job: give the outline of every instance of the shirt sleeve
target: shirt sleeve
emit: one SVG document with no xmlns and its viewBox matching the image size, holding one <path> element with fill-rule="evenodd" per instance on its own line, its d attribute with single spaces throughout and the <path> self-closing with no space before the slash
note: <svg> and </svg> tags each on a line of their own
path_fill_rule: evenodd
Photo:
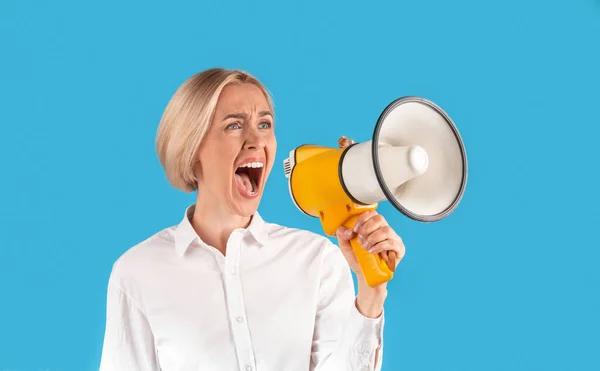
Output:
<svg viewBox="0 0 600 371">
<path fill-rule="evenodd" d="M 140 308 L 121 288 L 112 276 L 108 283 L 107 296 L 106 321 L 105 333 L 99 371 L 160 371 L 155 351 L 153 335 L 146 317 Z"/>
<path fill-rule="evenodd" d="M 318 305 L 311 354 L 311 371 L 380 371 L 382 366 L 384 313 L 374 319 L 363 316 L 356 307 L 356 296 L 351 271 L 340 249 L 331 243 L 327 245 L 323 263 Z"/>
</svg>

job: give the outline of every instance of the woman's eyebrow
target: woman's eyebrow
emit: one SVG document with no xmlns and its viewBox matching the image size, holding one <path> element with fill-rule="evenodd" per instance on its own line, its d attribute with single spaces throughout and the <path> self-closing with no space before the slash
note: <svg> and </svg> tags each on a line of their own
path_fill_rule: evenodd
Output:
<svg viewBox="0 0 600 371">
<path fill-rule="evenodd" d="M 247 119 L 248 117 L 248 115 L 244 113 L 230 113 L 232 114 L 228 114 L 223 120 L 224 121 L 231 118 L 243 119 Z M 272 118 L 272 115 L 270 111 L 261 111 L 260 113 L 259 111 L 259 116 L 271 116 Z"/>
</svg>

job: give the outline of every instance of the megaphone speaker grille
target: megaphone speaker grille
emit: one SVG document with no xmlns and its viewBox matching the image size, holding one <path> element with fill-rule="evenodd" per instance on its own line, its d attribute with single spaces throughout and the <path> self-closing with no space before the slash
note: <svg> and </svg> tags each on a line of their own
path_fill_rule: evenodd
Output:
<svg viewBox="0 0 600 371">
<path fill-rule="evenodd" d="M 424 222 L 434 222 L 446 217 L 456 208 L 464 193 L 467 179 L 467 160 L 465 148 L 461 137 L 454 123 L 444 111 L 431 101 L 418 97 L 402 97 L 389 104 L 380 116 L 375 127 L 371 146 L 373 166 L 376 178 L 383 193 L 396 209 L 412 219 Z M 406 168 L 406 164 L 398 164 L 394 156 L 400 150 L 409 151 L 399 158 L 409 159 L 414 173 L 419 174 L 397 186 L 390 180 L 397 179 L 398 169 Z"/>
</svg>

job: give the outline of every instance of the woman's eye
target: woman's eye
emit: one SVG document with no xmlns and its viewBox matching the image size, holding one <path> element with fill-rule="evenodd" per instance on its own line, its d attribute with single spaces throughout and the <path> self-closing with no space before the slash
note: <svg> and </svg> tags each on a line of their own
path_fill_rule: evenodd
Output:
<svg viewBox="0 0 600 371">
<path fill-rule="evenodd" d="M 259 126 L 262 128 L 269 128 L 273 125 L 270 122 L 266 121 L 264 122 L 262 122 Z"/>
<path fill-rule="evenodd" d="M 237 122 L 231 124 L 226 127 L 228 129 L 234 129 L 241 128 L 241 125 Z"/>
</svg>

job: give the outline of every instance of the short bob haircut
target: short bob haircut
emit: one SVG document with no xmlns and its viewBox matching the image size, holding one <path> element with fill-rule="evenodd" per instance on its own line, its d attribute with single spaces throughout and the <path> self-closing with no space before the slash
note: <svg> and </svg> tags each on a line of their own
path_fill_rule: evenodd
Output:
<svg viewBox="0 0 600 371">
<path fill-rule="evenodd" d="M 224 87 L 230 84 L 249 83 L 258 87 L 264 94 L 272 113 L 273 111 L 273 104 L 270 94 L 263 84 L 256 78 L 247 72 L 235 69 L 211 68 L 194 75 L 184 82 L 175 92 L 165 109 L 157 131 L 155 144 L 158 157 L 161 164 L 171 185 L 177 189 L 188 193 L 197 189 L 197 182 L 193 170 L 194 161 L 199 147 L 211 124 L 219 97 Z"/>
</svg>

